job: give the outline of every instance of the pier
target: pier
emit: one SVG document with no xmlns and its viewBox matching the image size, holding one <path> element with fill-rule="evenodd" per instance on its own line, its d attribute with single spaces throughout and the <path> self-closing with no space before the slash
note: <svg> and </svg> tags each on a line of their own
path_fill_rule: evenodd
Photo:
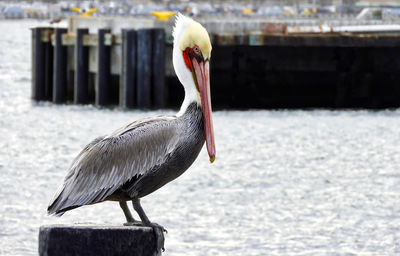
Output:
<svg viewBox="0 0 400 256">
<path fill-rule="evenodd" d="M 233 21 L 202 18 L 198 20 L 209 30 L 213 46 L 211 64 L 211 94 L 214 109 L 283 108 L 383 108 L 400 106 L 399 72 L 400 58 L 400 26 L 375 22 L 356 22 L 349 20 L 345 24 L 332 21 L 323 26 L 308 21 L 265 21 L 258 19 L 237 19 Z M 92 104 L 99 106 L 119 106 L 123 108 L 157 109 L 178 107 L 183 99 L 183 91 L 174 73 L 172 65 L 172 21 L 162 22 L 152 19 L 125 17 L 94 17 L 90 18 L 72 17 L 67 28 L 46 27 L 32 28 L 32 99 L 59 103 Z"/>
</svg>

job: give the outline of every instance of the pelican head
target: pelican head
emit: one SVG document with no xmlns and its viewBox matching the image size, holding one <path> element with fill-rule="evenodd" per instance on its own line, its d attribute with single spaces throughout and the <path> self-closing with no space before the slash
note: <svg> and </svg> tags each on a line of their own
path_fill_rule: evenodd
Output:
<svg viewBox="0 0 400 256">
<path fill-rule="evenodd" d="M 203 115 L 204 129 L 207 149 L 211 164 L 215 159 L 215 146 L 213 128 L 210 90 L 209 67 L 209 63 L 212 48 L 209 36 L 207 30 L 199 23 L 190 18 L 178 13 L 176 17 L 176 23 L 173 32 L 174 41 L 173 52 L 173 65 L 178 78 L 184 87 L 185 93 L 185 98 L 180 111 L 177 115 L 183 114 L 187 107 L 194 101 L 201 106 Z"/>
</svg>

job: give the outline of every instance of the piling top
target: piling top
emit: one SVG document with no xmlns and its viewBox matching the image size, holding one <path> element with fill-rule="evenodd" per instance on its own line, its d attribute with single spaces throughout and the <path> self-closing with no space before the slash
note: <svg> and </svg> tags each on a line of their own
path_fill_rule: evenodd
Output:
<svg viewBox="0 0 400 256">
<path fill-rule="evenodd" d="M 109 225 L 87 224 L 75 224 L 71 225 L 46 225 L 40 227 L 39 236 L 39 255 L 43 256 L 48 255 L 143 255 L 156 256 L 161 254 L 157 252 L 156 247 L 155 236 L 152 228 L 147 227 L 135 226 Z"/>
<path fill-rule="evenodd" d="M 42 229 L 66 229 L 70 228 L 77 229 L 94 229 L 92 230 L 99 229 L 122 230 L 140 230 L 144 232 L 152 232 L 152 228 L 148 227 L 140 226 L 139 225 L 127 226 L 119 224 L 109 224 L 79 223 L 75 223 L 73 224 L 55 224 L 43 225 L 39 228 Z"/>
</svg>

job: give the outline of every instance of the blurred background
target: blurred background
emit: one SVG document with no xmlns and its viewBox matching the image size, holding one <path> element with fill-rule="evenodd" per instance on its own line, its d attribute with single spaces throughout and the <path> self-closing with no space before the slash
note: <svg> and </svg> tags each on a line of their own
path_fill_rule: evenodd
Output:
<svg viewBox="0 0 400 256">
<path fill-rule="evenodd" d="M 400 1 L 315 1 L 4 1 L 0 1 L 0 162 L 0 255 L 37 255 L 39 226 L 46 224 L 68 223 L 121 224 L 125 219 L 117 203 L 110 202 L 78 208 L 59 218 L 46 216 L 47 205 L 63 180 L 73 159 L 85 145 L 98 136 L 110 133 L 123 125 L 144 117 L 175 114 L 183 98 L 183 91 L 173 72 L 171 60 L 173 16 L 163 21 L 150 12 L 165 11 L 180 12 L 202 22 L 210 33 L 213 44 L 211 75 L 213 114 L 217 154 L 216 160 L 211 166 L 204 149 L 191 168 L 180 177 L 142 200 L 142 205 L 150 219 L 168 228 L 165 255 L 400 255 L 400 146 L 400 110 L 400 54 L 399 27 Z M 150 71 L 152 76 L 161 72 L 164 102 L 162 107 L 123 106 L 118 96 L 123 55 L 121 29 L 163 27 L 161 68 Z M 82 44 L 88 51 L 88 100 L 83 104 L 74 104 L 75 48 L 77 29 L 89 28 Z M 97 66 L 98 28 L 111 28 L 104 40 L 112 65 L 106 74 L 113 88 L 108 91 L 114 98 L 105 104 L 96 103 Z M 66 53 L 65 79 L 66 91 L 62 102 L 54 101 L 52 89 L 56 76 L 53 62 L 58 41 Z M 37 49 L 42 50 L 43 62 L 36 63 Z M 63 29 L 61 40 L 55 37 L 56 29 Z M 37 87 L 43 89 L 42 98 L 36 98 Z M 43 80 L 37 80 L 40 73 Z"/>
<path fill-rule="evenodd" d="M 163 10 L 178 11 L 195 17 L 212 15 L 219 16 L 233 15 L 236 17 L 245 14 L 248 18 L 253 17 L 265 17 L 265 15 L 276 18 L 311 18 L 330 19 L 342 16 L 350 18 L 389 19 L 397 17 L 399 14 L 398 10 L 400 2 L 396 0 L 389 1 L 381 0 L 368 0 L 364 1 L 350 0 L 286 0 L 282 1 L 274 0 L 264 0 L 230 1 L 224 0 L 216 1 L 184 1 L 180 0 L 152 1 L 129 0 L 113 1 L 94 0 L 90 1 L 50 1 L 1 1 L 0 9 L 2 17 L 7 18 L 37 18 L 46 19 L 58 16 L 67 17 L 72 14 L 74 8 L 78 8 L 86 10 L 93 8 L 97 8 L 97 12 L 92 15 L 134 15 L 149 16 L 151 11 Z"/>
</svg>

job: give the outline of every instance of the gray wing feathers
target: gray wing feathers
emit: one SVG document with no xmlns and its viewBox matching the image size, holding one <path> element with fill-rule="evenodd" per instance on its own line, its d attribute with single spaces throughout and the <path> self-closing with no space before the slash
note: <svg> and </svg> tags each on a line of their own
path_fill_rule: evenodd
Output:
<svg viewBox="0 0 400 256">
<path fill-rule="evenodd" d="M 121 129 L 106 137 L 98 138 L 85 147 L 75 159 L 65 180 L 63 185 L 50 205 L 48 209 L 49 213 L 61 214 L 66 210 L 81 206 L 81 205 L 90 204 L 102 201 L 125 183 L 144 174 L 155 166 L 163 163 L 168 154 L 174 150 L 178 142 L 177 130 L 172 121 L 173 118 L 156 118 L 133 123 Z"/>
</svg>

